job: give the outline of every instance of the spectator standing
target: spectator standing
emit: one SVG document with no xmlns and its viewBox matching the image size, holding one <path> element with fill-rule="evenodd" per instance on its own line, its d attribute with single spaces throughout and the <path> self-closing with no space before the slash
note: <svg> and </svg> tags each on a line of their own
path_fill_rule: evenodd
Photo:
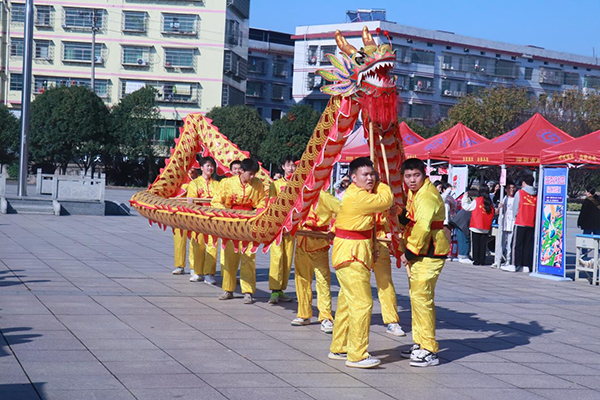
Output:
<svg viewBox="0 0 600 400">
<path fill-rule="evenodd" d="M 479 196 L 473 201 L 469 201 L 469 198 L 463 198 L 462 203 L 463 209 L 472 212 L 469 228 L 471 235 L 471 239 L 474 265 L 485 265 L 487 244 L 494 216 L 494 209 L 492 201 L 490 197 L 489 189 L 486 185 L 479 188 Z"/>
<path fill-rule="evenodd" d="M 577 225 L 582 229 L 584 234 L 600 235 L 600 196 L 596 193 L 596 189 L 590 186 L 586 188 L 586 198 L 583 203 L 578 219 Z"/>
<path fill-rule="evenodd" d="M 533 261 L 534 239 L 534 233 L 537 205 L 537 190 L 533 187 L 534 179 L 532 174 L 525 174 L 522 179 L 522 187 L 515 195 L 513 207 L 513 213 L 515 217 L 515 225 L 513 243 L 513 255 L 514 265 L 502 269 L 509 272 L 523 271 L 528 273 L 532 271 Z"/>
<path fill-rule="evenodd" d="M 470 240 L 470 232 L 469 228 L 471 216 L 471 212 L 463 209 L 458 212 L 454 218 L 450 220 L 450 224 L 454 227 L 454 231 L 456 235 L 458 250 L 458 262 L 466 264 L 473 264 L 473 261 L 469 257 L 471 241 Z M 468 197 L 466 193 L 465 193 L 464 197 Z"/>
<path fill-rule="evenodd" d="M 512 262 L 512 244 L 515 220 L 514 207 L 514 203 L 516 188 L 513 183 L 508 183 L 506 187 L 507 195 L 500 204 L 496 213 L 499 214 L 500 208 L 504 210 L 502 229 L 503 232 L 502 237 L 502 253 L 506 260 L 505 265 L 501 266 L 501 270 L 509 266 L 514 266 Z"/>
<path fill-rule="evenodd" d="M 335 197 L 340 201 L 341 201 L 344 195 L 345 191 L 350 184 L 350 178 L 346 175 L 334 184 L 335 193 Z"/>
</svg>

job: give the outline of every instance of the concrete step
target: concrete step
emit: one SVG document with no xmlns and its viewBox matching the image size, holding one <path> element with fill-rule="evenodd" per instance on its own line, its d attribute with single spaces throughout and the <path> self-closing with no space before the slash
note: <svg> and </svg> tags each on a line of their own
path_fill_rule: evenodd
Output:
<svg viewBox="0 0 600 400">
<path fill-rule="evenodd" d="M 7 204 L 7 213 L 11 214 L 15 213 L 18 214 L 33 214 L 52 215 L 56 215 L 56 206 L 61 207 L 51 199 L 22 198 L 14 197 L 12 198 L 8 197 L 6 198 Z"/>
</svg>

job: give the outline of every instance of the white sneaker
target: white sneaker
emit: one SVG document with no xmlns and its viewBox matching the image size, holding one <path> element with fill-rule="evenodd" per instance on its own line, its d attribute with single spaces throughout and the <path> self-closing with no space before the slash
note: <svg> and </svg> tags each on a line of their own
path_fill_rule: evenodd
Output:
<svg viewBox="0 0 600 400">
<path fill-rule="evenodd" d="M 406 334 L 402 329 L 398 323 L 392 323 L 387 325 L 386 333 L 396 336 L 403 337 L 401 336 L 406 336 Z"/>
<path fill-rule="evenodd" d="M 511 272 L 517 272 L 517 267 L 513 265 L 502 265 L 500 269 L 504 271 Z"/>
<path fill-rule="evenodd" d="M 244 296 L 243 304 L 253 304 L 255 302 L 254 298 L 253 298 L 251 293 L 245 293 Z"/>
<path fill-rule="evenodd" d="M 459 261 L 461 263 L 471 265 L 473 264 L 473 261 L 468 258 L 459 258 L 458 262 Z"/>
<path fill-rule="evenodd" d="M 294 326 L 301 326 L 310 325 L 311 321 L 310 322 L 310 318 L 306 319 L 298 317 L 291 321 L 291 325 Z"/>
<path fill-rule="evenodd" d="M 328 357 L 329 359 L 334 360 L 347 360 L 347 353 L 337 353 L 329 352 Z"/>
<path fill-rule="evenodd" d="M 420 345 L 418 344 L 414 344 L 407 350 L 401 351 L 401 357 L 407 359 L 411 359 L 411 360 L 415 359 L 417 354 L 420 350 Z"/>
<path fill-rule="evenodd" d="M 529 267 L 523 267 L 523 272 L 526 273 L 531 273 L 531 268 Z"/>
<path fill-rule="evenodd" d="M 382 362 L 378 359 L 370 356 L 358 362 L 353 362 L 346 360 L 346 366 L 348 367 L 357 368 L 361 368 L 363 369 L 372 368 L 377 366 Z"/>
<path fill-rule="evenodd" d="M 190 282 L 202 282 L 204 280 L 204 276 L 196 274 L 193 274 L 190 278 Z"/>
<path fill-rule="evenodd" d="M 333 332 L 334 325 L 332 321 L 328 319 L 324 319 L 321 323 L 321 331 L 325 333 L 330 334 Z"/>
<path fill-rule="evenodd" d="M 215 275 L 204 275 L 204 282 L 210 285 L 214 285 L 216 284 L 216 280 L 214 276 Z"/>
<path fill-rule="evenodd" d="M 176 267 L 172 272 L 173 275 L 181 275 L 185 273 L 185 271 L 183 267 Z"/>
<path fill-rule="evenodd" d="M 417 351 L 416 355 L 411 359 L 410 365 L 416 367 L 423 367 L 434 366 L 439 364 L 439 360 L 436 353 L 433 353 L 427 350 L 423 349 L 418 351 Z"/>
</svg>

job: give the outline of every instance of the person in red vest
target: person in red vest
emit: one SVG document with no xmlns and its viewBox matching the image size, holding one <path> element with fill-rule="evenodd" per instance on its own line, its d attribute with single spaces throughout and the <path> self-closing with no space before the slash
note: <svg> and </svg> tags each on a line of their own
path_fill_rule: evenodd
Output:
<svg viewBox="0 0 600 400">
<path fill-rule="evenodd" d="M 513 210 L 515 217 L 515 235 L 513 241 L 513 264 L 502 269 L 509 272 L 516 272 L 522 270 L 527 273 L 532 272 L 534 244 L 534 230 L 536 217 L 537 203 L 537 190 L 533 187 L 534 181 L 533 175 L 527 174 L 522 177 L 522 188 L 516 193 L 513 206 Z"/>
<path fill-rule="evenodd" d="M 494 209 L 488 186 L 481 186 L 479 189 L 479 196 L 474 200 L 470 200 L 469 196 L 463 196 L 462 204 L 462 208 L 467 211 L 471 211 L 471 219 L 469 229 L 471 233 L 472 252 L 473 260 L 473 265 L 485 265 L 487 244 L 494 216 Z"/>
</svg>

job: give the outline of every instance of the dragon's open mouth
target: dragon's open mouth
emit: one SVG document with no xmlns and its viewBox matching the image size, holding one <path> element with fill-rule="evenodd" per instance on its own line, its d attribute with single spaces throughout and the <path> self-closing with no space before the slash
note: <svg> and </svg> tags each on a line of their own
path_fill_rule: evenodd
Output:
<svg viewBox="0 0 600 400">
<path fill-rule="evenodd" d="M 359 73 L 358 78 L 358 85 L 364 83 L 381 88 L 388 88 L 395 87 L 396 83 L 396 77 L 390 74 L 394 66 L 394 61 L 389 59 L 383 59 L 374 64 L 366 70 Z"/>
</svg>

